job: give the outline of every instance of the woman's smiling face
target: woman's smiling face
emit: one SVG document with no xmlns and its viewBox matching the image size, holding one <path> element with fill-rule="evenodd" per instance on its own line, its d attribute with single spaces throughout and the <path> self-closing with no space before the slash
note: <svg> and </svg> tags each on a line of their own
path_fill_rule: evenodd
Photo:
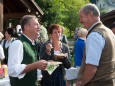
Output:
<svg viewBox="0 0 115 86">
<path fill-rule="evenodd" d="M 51 38 L 55 40 L 60 40 L 61 34 L 61 33 L 58 29 L 54 29 L 51 35 Z"/>
</svg>

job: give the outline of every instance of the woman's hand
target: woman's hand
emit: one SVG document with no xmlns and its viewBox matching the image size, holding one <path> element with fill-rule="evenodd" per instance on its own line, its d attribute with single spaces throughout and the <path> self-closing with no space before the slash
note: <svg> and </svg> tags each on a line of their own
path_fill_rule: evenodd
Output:
<svg viewBox="0 0 115 86">
<path fill-rule="evenodd" d="M 46 46 L 46 50 L 47 54 L 51 55 L 49 54 L 52 54 L 50 52 L 53 47 L 52 47 L 51 43 L 48 43 Z"/>
</svg>

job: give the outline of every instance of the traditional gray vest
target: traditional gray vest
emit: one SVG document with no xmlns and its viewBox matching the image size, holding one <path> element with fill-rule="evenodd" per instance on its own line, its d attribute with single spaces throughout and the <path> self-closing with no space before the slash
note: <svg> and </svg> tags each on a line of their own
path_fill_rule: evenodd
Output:
<svg viewBox="0 0 115 86">
<path fill-rule="evenodd" d="M 97 32 L 103 36 L 105 40 L 105 45 L 101 55 L 101 58 L 99 62 L 99 66 L 97 67 L 97 71 L 95 75 L 91 81 L 89 83 L 95 82 L 100 81 L 107 81 L 112 79 L 115 78 L 115 36 L 110 29 L 106 27 L 101 23 L 100 23 L 96 25 L 89 31 L 88 35 L 89 34 L 92 32 Z M 79 78 L 80 77 L 84 74 L 83 73 L 85 66 L 85 58 L 84 56 L 81 69 L 79 73 L 80 74 Z M 84 85 L 87 86 L 97 86 L 93 83 L 93 85 Z M 94 48 L 95 50 L 95 45 Z M 106 85 L 101 85 L 104 86 Z"/>
</svg>

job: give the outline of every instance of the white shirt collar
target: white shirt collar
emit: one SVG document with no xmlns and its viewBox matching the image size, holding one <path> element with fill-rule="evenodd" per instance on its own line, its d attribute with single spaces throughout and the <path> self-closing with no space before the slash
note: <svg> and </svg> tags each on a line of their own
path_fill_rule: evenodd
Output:
<svg viewBox="0 0 115 86">
<path fill-rule="evenodd" d="M 97 24 L 101 22 L 99 21 L 95 23 L 87 30 L 89 31 Z"/>
<path fill-rule="evenodd" d="M 86 41 L 86 39 L 81 37 L 78 37 L 81 39 L 85 41 Z"/>
<path fill-rule="evenodd" d="M 35 45 L 35 41 L 30 39 L 29 37 L 24 34 L 23 35 L 33 44 L 31 45 Z"/>
</svg>

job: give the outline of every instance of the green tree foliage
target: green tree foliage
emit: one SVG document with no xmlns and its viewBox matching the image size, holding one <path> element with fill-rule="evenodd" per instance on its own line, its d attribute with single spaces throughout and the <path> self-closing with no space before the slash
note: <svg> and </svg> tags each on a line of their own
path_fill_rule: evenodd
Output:
<svg viewBox="0 0 115 86">
<path fill-rule="evenodd" d="M 46 28 L 51 24 L 55 23 L 63 25 L 66 29 L 67 27 L 66 32 L 67 34 L 65 34 L 71 36 L 76 27 L 80 27 L 81 26 L 79 20 L 79 11 L 82 6 L 90 2 L 88 1 L 90 0 L 36 0 L 36 1 L 42 10 L 43 10 L 44 14 L 41 20 L 43 24 Z M 69 31 L 70 34 L 68 34 Z"/>
</svg>

